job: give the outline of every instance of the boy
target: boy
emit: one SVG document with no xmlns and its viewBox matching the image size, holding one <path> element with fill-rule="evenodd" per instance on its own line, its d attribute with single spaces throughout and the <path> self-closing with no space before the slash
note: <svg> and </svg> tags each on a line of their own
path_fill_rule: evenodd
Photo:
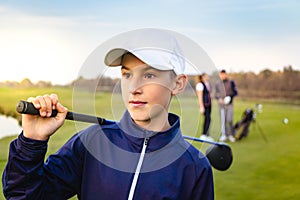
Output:
<svg viewBox="0 0 300 200">
<path fill-rule="evenodd" d="M 103 125 L 94 125 L 76 134 L 54 155 L 49 156 L 45 164 L 44 159 L 49 138 L 63 124 L 67 109 L 59 103 L 57 95 L 46 95 L 28 99 L 40 112 L 40 116 L 22 115 L 22 121 L 23 132 L 10 146 L 9 160 L 3 175 L 3 187 L 6 198 L 35 199 L 67 199 L 75 195 L 80 199 L 214 199 L 212 171 L 208 161 L 199 151 L 183 139 L 180 129 L 179 117 L 168 112 L 171 97 L 182 92 L 187 84 L 186 77 L 183 73 L 184 67 L 174 52 L 166 51 L 155 47 L 125 48 L 114 48 L 108 52 L 105 58 L 106 66 L 122 66 L 121 90 L 124 103 L 127 109 L 119 122 L 108 121 Z M 151 41 L 156 33 L 155 40 L 166 37 L 166 32 L 154 29 L 147 29 L 139 32 L 143 39 Z M 131 43 L 137 40 L 136 34 L 132 34 L 128 39 Z M 50 117 L 53 109 L 57 109 L 58 113 L 56 117 Z M 175 40 L 170 40 L 172 45 Z"/>
</svg>

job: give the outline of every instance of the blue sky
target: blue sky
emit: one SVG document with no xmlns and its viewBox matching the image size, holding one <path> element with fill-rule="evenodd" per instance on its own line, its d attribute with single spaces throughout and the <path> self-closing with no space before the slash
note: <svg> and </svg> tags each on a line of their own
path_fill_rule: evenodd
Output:
<svg viewBox="0 0 300 200">
<path fill-rule="evenodd" d="M 215 1 L 187 0 L 110 1 L 84 1 L 64 0 L 42 1 L 35 0 L 19 1 L 0 1 L 0 67 L 6 71 L 0 74 L 0 81 L 9 80 L 15 80 L 19 81 L 25 78 L 29 78 L 34 81 L 43 80 L 63 84 L 67 83 L 75 79 L 81 66 L 92 51 L 103 42 L 113 36 L 122 32 L 140 28 L 151 27 L 169 29 L 185 35 L 195 41 L 204 49 L 214 62 L 217 68 L 223 68 L 233 71 L 251 71 L 258 72 L 263 69 L 279 70 L 288 65 L 300 70 L 300 60 L 299 56 L 300 48 L 300 0 L 254 0 L 250 1 L 232 0 Z"/>
</svg>

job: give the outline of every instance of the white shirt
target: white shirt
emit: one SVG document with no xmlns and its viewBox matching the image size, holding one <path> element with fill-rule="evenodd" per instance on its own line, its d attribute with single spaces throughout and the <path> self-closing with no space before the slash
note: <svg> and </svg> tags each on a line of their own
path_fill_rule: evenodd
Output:
<svg viewBox="0 0 300 200">
<path fill-rule="evenodd" d="M 196 84 L 196 91 L 203 91 L 204 89 L 204 87 L 202 83 L 200 82 Z M 205 84 L 208 91 L 210 91 L 210 88 L 208 83 L 206 82 Z"/>
</svg>

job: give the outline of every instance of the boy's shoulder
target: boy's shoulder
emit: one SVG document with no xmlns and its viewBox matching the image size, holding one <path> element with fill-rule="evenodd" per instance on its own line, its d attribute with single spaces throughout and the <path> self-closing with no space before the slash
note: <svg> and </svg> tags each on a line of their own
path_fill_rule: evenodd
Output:
<svg viewBox="0 0 300 200">
<path fill-rule="evenodd" d="M 78 137 L 85 138 L 92 138 L 98 135 L 108 131 L 109 132 L 110 130 L 114 131 L 119 129 L 119 125 L 118 127 L 117 122 L 109 120 L 106 120 L 105 123 L 101 124 L 95 124 L 91 125 L 88 127 L 82 130 L 77 133 Z"/>
</svg>

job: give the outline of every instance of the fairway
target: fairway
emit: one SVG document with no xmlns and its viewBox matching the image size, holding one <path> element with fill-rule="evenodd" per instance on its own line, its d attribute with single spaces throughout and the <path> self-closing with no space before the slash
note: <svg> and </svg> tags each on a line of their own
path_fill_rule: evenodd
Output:
<svg viewBox="0 0 300 200">
<path fill-rule="evenodd" d="M 299 157 L 300 153 L 299 143 L 300 139 L 300 106 L 286 103 L 277 103 L 265 101 L 247 100 L 237 98 L 235 102 L 234 113 L 234 123 L 241 119 L 242 114 L 246 108 L 253 108 L 257 104 L 263 104 L 262 112 L 256 114 L 256 122 L 251 124 L 248 137 L 240 141 L 233 143 L 229 143 L 232 148 L 233 154 L 233 162 L 231 167 L 226 171 L 220 171 L 214 170 L 215 190 L 215 199 L 220 200 L 229 200 L 252 199 L 262 200 L 269 199 L 300 199 L 300 193 L 299 189 L 300 185 L 300 161 Z M 72 88 L 61 88 L 36 88 L 24 89 L 0 88 L 0 106 L 6 111 L 14 111 L 17 103 L 20 99 L 26 99 L 30 96 L 34 96 L 54 92 L 58 94 L 61 102 L 71 110 L 72 108 Z M 196 96 L 181 96 L 172 102 L 171 111 L 181 115 L 183 133 L 187 135 L 199 137 L 201 130 L 202 118 L 198 121 L 199 115 Z M 122 113 L 123 108 L 121 98 L 118 94 L 112 95 L 109 93 L 97 93 L 95 96 L 95 106 L 92 106 L 96 113 L 88 113 L 111 119 L 119 119 Z M 88 124 L 66 121 L 63 127 L 51 139 L 49 143 L 48 154 L 56 151 L 63 143 L 77 131 L 89 125 Z M 9 144 L 16 136 L 0 139 L 0 170 L 1 176 L 6 163 Z M 212 113 L 211 135 L 217 140 L 220 135 L 220 130 L 218 110 L 216 103 L 214 101 Z M 192 143 L 203 152 L 208 146 L 196 142 Z M 89 94 L 82 92 L 82 98 L 84 101 Z M 288 118 L 288 124 L 283 123 L 283 118 Z M 1 191 L 0 200 L 5 198 Z M 263 136 L 267 137 L 267 141 L 264 140 Z"/>
</svg>

